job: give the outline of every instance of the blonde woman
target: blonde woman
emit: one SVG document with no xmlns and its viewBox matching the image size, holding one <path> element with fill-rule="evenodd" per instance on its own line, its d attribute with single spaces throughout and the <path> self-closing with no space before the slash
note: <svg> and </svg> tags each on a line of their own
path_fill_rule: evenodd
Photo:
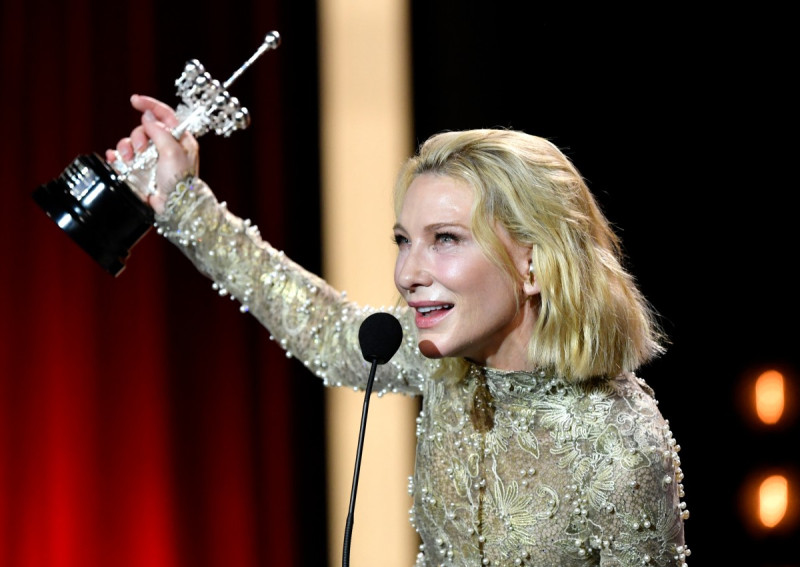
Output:
<svg viewBox="0 0 800 567">
<path fill-rule="evenodd" d="M 677 445 L 650 389 L 634 371 L 664 351 L 664 340 L 652 309 L 622 265 L 619 242 L 577 169 L 561 151 L 546 139 L 511 130 L 476 130 L 433 135 L 402 168 L 396 182 L 394 238 L 398 248 L 394 279 L 404 303 L 390 311 L 401 321 L 405 336 L 399 350 L 375 375 L 376 392 L 420 396 L 411 522 L 423 541 L 416 566 L 684 566 L 690 553 L 684 539 L 683 475 Z M 138 187 L 142 198 L 153 208 L 160 233 L 176 244 L 198 269 L 230 293 L 277 338 L 278 343 L 330 386 L 365 387 L 365 362 L 358 343 L 358 328 L 372 308 L 351 303 L 322 279 L 298 266 L 260 237 L 258 230 L 227 210 L 197 175 L 198 144 L 189 134 L 176 141 L 168 129 L 177 125 L 173 109 L 149 97 L 133 96 L 132 105 L 143 113 L 142 122 L 106 158 L 128 160 L 151 139 L 159 151 L 155 188 Z"/>
</svg>

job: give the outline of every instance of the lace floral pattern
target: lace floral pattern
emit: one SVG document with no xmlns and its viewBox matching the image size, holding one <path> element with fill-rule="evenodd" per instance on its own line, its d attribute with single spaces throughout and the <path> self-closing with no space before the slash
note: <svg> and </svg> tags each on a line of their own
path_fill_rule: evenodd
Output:
<svg viewBox="0 0 800 567">
<path fill-rule="evenodd" d="M 412 314 L 405 308 L 383 307 L 398 317 L 404 328 L 404 343 L 390 362 L 377 368 L 374 392 L 422 395 L 422 409 L 417 419 L 417 446 L 415 470 L 409 486 L 414 503 L 409 516 L 423 543 L 415 566 L 601 566 L 605 567 L 684 566 L 689 552 L 684 542 L 683 478 L 677 445 L 647 384 L 630 373 L 616 379 L 573 384 L 546 373 L 510 372 L 472 366 L 465 379 L 430 378 L 439 362 L 423 358 L 416 346 Z M 257 317 L 289 355 L 297 358 L 328 385 L 362 389 L 369 369 L 360 352 L 357 334 L 361 321 L 376 308 L 356 305 L 316 276 L 301 268 L 261 239 L 256 228 L 229 213 L 200 180 L 181 182 L 156 222 L 160 232 L 181 248 L 198 269 L 212 279 L 218 292 L 239 300 L 242 310 Z"/>
</svg>

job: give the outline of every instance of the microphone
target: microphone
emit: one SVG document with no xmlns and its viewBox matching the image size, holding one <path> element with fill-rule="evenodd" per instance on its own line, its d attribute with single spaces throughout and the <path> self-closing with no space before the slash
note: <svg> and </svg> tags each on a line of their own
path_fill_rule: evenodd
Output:
<svg viewBox="0 0 800 567">
<path fill-rule="evenodd" d="M 383 312 L 376 312 L 367 317 L 362 323 L 359 332 L 359 341 L 363 356 L 369 362 L 386 363 L 398 350 L 402 340 L 402 329 L 400 323 L 393 315 Z"/>
<path fill-rule="evenodd" d="M 342 563 L 343 567 L 348 567 L 356 496 L 369 401 L 377 365 L 387 363 L 397 351 L 402 341 L 402 328 L 397 318 L 386 312 L 377 312 L 368 316 L 362 323 L 359 329 L 359 342 L 364 359 L 372 363 L 366 387 L 358 442 L 356 459 L 348 514 L 345 529 L 343 557 Z"/>
</svg>

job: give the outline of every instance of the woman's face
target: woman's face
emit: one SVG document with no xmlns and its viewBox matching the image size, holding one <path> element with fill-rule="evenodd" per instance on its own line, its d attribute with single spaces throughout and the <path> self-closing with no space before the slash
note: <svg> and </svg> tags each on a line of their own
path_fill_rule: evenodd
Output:
<svg viewBox="0 0 800 567">
<path fill-rule="evenodd" d="M 461 180 L 433 174 L 423 174 L 415 179 L 408 189 L 394 230 L 398 253 L 395 270 L 395 285 L 407 302 L 416 312 L 415 321 L 419 334 L 419 349 L 429 358 L 452 357 L 465 357 L 477 363 L 501 369 L 520 370 L 527 368 L 527 349 L 535 320 L 534 311 L 524 297 L 538 293 L 538 288 L 522 284 L 528 276 L 530 249 L 512 241 L 507 232 L 499 228 L 495 231 L 509 251 L 521 277 L 511 283 L 506 272 L 488 259 L 472 235 L 470 214 L 473 198 L 472 188 Z"/>
</svg>

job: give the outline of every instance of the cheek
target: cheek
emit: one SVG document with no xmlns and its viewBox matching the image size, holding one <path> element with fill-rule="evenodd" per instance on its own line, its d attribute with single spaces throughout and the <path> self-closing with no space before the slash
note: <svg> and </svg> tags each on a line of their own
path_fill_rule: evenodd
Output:
<svg viewBox="0 0 800 567">
<path fill-rule="evenodd" d="M 484 263 L 461 257 L 443 257 L 437 262 L 436 269 L 439 279 L 449 287 L 454 288 L 458 288 L 463 291 L 467 292 L 472 289 L 478 289 L 482 287 L 487 273 L 487 267 Z"/>
<path fill-rule="evenodd" d="M 517 307 L 517 297 L 518 293 L 513 282 L 509 280 L 508 274 L 489 261 L 480 266 L 474 267 L 474 271 L 468 276 L 472 280 L 471 292 L 482 299 L 481 304 L 494 312 L 505 312 L 509 310 L 515 311 Z"/>
</svg>

